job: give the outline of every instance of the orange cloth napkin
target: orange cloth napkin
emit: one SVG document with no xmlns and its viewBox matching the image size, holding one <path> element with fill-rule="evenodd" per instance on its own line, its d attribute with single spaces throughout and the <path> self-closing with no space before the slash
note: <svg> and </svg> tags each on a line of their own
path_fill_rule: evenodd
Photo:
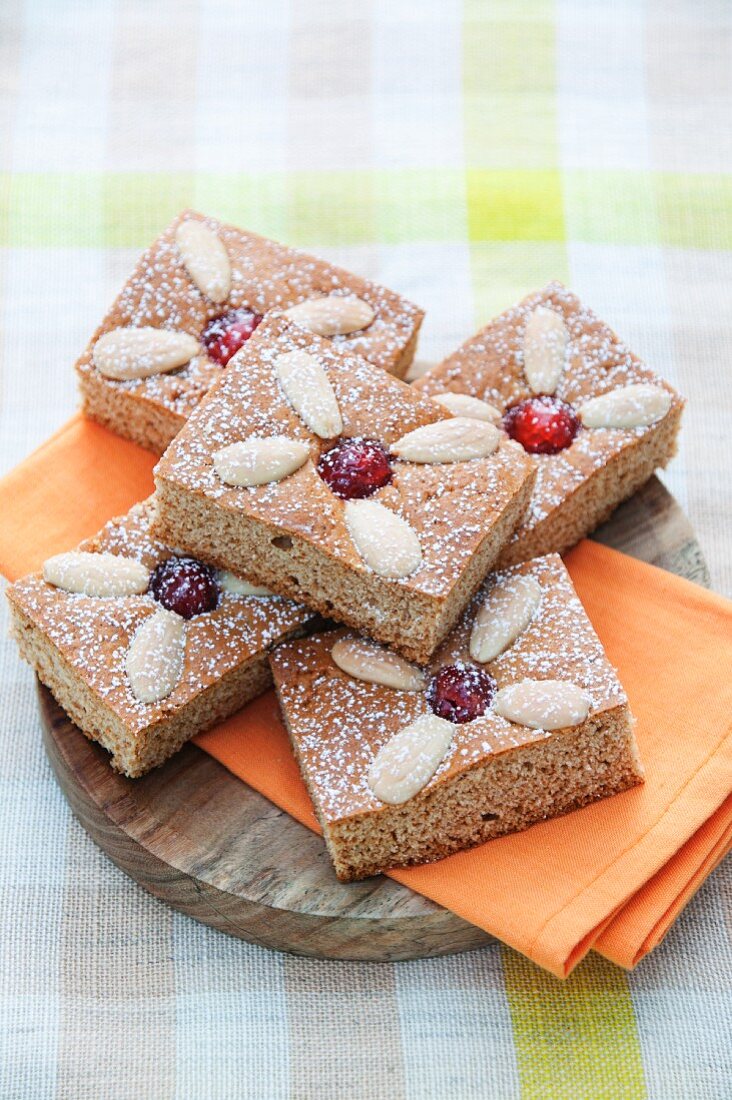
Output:
<svg viewBox="0 0 732 1100">
<path fill-rule="evenodd" d="M 583 543 L 566 558 L 577 591 L 628 693 L 637 721 L 637 735 L 647 777 L 645 785 L 568 815 L 427 866 L 393 872 L 393 877 L 505 941 L 560 977 L 565 977 L 591 947 L 629 968 L 657 944 L 690 897 L 729 849 L 732 841 L 732 604 L 702 588 L 589 541 Z M 10 579 L 37 567 L 46 556 L 72 546 L 151 491 L 154 456 L 76 417 L 0 484 L 0 568 Z M 309 827 L 318 828 L 279 716 L 274 694 L 268 692 L 218 728 L 198 738 L 198 744 L 236 774 Z"/>
</svg>

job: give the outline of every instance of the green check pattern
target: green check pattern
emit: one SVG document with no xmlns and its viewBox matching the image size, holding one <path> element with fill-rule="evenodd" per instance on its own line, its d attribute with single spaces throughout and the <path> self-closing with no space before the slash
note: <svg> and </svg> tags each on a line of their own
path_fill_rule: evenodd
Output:
<svg viewBox="0 0 732 1100">
<path fill-rule="evenodd" d="M 318 253 L 396 288 L 428 309 L 418 359 L 434 363 L 495 313 L 550 278 L 565 280 L 689 398 L 680 455 L 665 478 L 695 524 L 717 588 L 732 591 L 732 497 L 729 462 L 732 247 L 731 10 L 725 0 L 463 0 L 271 0 L 266 4 L 228 0 L 8 0 L 0 9 L 0 456 L 7 469 L 67 418 L 75 404 L 72 365 L 140 250 L 187 204 Z M 32 680 L 2 631 L 0 663 L 5 714 L 0 741 L 0 1097 L 315 1100 L 628 1100 L 724 1100 L 732 1095 L 732 873 L 728 862 L 711 877 L 658 950 L 629 975 L 592 954 L 563 985 L 500 944 L 467 955 L 384 965 L 324 962 L 280 955 L 220 936 L 144 896 L 93 847 L 56 788 L 40 744 Z"/>
</svg>

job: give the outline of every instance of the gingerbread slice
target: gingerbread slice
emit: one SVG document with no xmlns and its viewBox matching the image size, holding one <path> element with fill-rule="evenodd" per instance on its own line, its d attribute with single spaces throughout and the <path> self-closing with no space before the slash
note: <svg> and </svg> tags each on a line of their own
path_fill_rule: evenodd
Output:
<svg viewBox="0 0 732 1100">
<path fill-rule="evenodd" d="M 423 312 L 397 293 L 312 256 L 188 209 L 179 215 L 143 255 L 76 366 L 85 414 L 158 454 L 162 453 L 230 360 L 254 332 L 263 315 L 274 308 L 287 309 L 297 323 L 402 378 L 412 362 Z"/>
<path fill-rule="evenodd" d="M 233 361 L 158 464 L 156 475 L 159 537 L 206 560 L 250 578 L 393 646 L 409 659 L 425 660 L 448 632 L 498 556 L 524 512 L 534 476 L 534 461 L 489 422 L 456 416 L 358 356 L 337 350 L 331 342 L 306 331 L 283 314 L 270 314 Z"/>
<path fill-rule="evenodd" d="M 13 632 L 22 654 L 76 724 L 111 753 L 113 768 L 135 778 L 168 759 L 187 739 L 223 720 L 270 685 L 269 647 L 304 630 L 313 617 L 305 608 L 172 550 L 151 535 L 150 522 L 154 507 L 152 498 L 111 522 L 77 550 L 50 558 L 42 571 L 17 581 L 8 589 Z"/>
<path fill-rule="evenodd" d="M 642 778 L 627 698 L 557 554 L 493 573 L 426 668 L 406 667 L 345 629 L 285 643 L 272 651 L 271 664 L 284 719 L 305 781 L 313 801 L 338 878 L 349 882 L 395 867 L 428 862 L 575 809 L 638 784 Z M 483 662 L 471 654 L 490 655 Z"/>
<path fill-rule="evenodd" d="M 684 401 L 668 383 L 656 375 L 602 322 L 563 286 L 554 282 L 499 316 L 414 384 L 419 391 L 440 401 L 471 398 L 497 409 L 500 425 L 537 463 L 537 478 L 528 511 L 500 558 L 500 564 L 510 564 L 554 551 L 563 552 L 603 522 L 618 504 L 632 495 L 658 468 L 666 466 L 674 454 Z"/>
</svg>

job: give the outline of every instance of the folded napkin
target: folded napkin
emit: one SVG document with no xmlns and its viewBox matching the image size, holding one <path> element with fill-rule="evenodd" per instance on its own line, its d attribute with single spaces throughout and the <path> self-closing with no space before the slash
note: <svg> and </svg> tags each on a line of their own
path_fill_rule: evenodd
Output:
<svg viewBox="0 0 732 1100">
<path fill-rule="evenodd" d="M 591 947 L 622 966 L 631 967 L 659 942 L 681 909 L 732 844 L 732 604 L 696 585 L 586 540 L 565 558 L 577 591 L 626 689 L 637 721 L 637 737 L 646 772 L 645 785 L 564 816 L 430 865 L 394 872 L 391 876 L 503 940 L 555 974 L 564 978 Z M 48 555 L 70 547 L 151 491 L 154 456 L 77 417 L 0 483 L 0 568 L 10 579 L 38 567 Z M 197 743 L 242 779 L 313 830 L 319 828 L 281 723 L 274 695 L 270 691 L 213 731 L 198 737 Z"/>
</svg>

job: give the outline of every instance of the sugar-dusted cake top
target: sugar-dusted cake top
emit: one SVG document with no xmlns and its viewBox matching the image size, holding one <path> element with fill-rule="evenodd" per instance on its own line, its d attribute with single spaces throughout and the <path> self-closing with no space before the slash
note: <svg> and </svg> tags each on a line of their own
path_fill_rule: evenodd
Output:
<svg viewBox="0 0 732 1100">
<path fill-rule="evenodd" d="M 378 752 L 409 724 L 436 713 L 449 718 L 455 705 L 472 705 L 484 679 L 493 683 L 477 710 L 487 707 L 478 717 L 455 723 L 448 751 L 424 791 L 488 758 L 559 734 L 510 721 L 496 712 L 503 690 L 526 681 L 559 681 L 572 686 L 577 694 L 586 698 L 587 718 L 627 703 L 625 694 L 577 596 L 560 557 L 551 554 L 491 575 L 424 671 L 423 683 L 410 683 L 408 691 L 357 678 L 334 661 L 334 643 L 356 637 L 345 629 L 285 643 L 275 649 L 270 659 L 285 719 L 310 791 L 322 817 L 331 822 L 384 808 L 369 784 L 369 773 Z M 499 655 L 481 662 L 470 654 L 479 640 L 484 647 L 479 656 L 485 656 L 491 640 L 473 633 L 483 603 L 491 609 L 490 626 L 500 625 L 495 598 L 525 577 L 535 596 L 524 626 L 513 638 L 510 629 L 492 649 L 504 647 Z M 463 694 L 445 687 L 445 671 L 455 667 L 469 674 L 463 681 Z"/>
<path fill-rule="evenodd" d="M 241 310 L 238 323 L 244 338 L 268 310 L 289 308 L 312 298 L 354 296 L 365 303 L 367 326 L 357 323 L 354 331 L 333 335 L 333 342 L 364 356 L 389 371 L 396 369 L 421 324 L 422 311 L 398 294 L 322 260 L 254 234 L 191 211 L 183 211 L 143 255 L 77 366 L 82 375 L 98 372 L 94 350 L 99 339 L 113 330 L 126 327 L 163 329 L 190 336 L 194 342 L 174 372 L 163 371 L 143 377 L 113 380 L 113 385 L 129 390 L 186 418 L 221 372 L 223 358 L 236 346 L 223 331 L 238 320 L 230 315 Z M 216 267 L 217 256 L 207 256 L 205 239 L 203 257 L 195 256 L 202 243 L 181 241 L 179 226 L 189 222 L 204 225 L 223 251 L 224 274 Z M 210 324 L 221 317 L 219 339 Z"/>
<path fill-rule="evenodd" d="M 507 505 L 533 474 L 533 461 L 489 423 L 457 421 L 443 407 L 360 358 L 301 328 L 282 314 L 271 314 L 230 364 L 225 373 L 171 445 L 156 468 L 156 480 L 214 501 L 223 508 L 269 525 L 275 537 L 296 534 L 359 572 L 374 567 L 352 520 L 361 516 L 376 544 L 390 523 L 408 529 L 407 541 L 417 554 L 410 567 L 391 575 L 394 582 L 439 597 L 447 595 Z M 370 441 L 388 462 L 387 479 L 370 487 L 367 500 L 344 500 L 328 467 L 344 441 Z M 222 467 L 221 457 L 241 443 L 250 448 L 272 439 L 289 442 L 293 464 L 286 475 L 260 484 L 244 483 Z M 460 450 L 424 452 L 411 433 L 440 425 L 461 428 Z"/>
<path fill-rule="evenodd" d="M 140 564 L 141 583 L 130 586 L 142 590 L 122 596 L 92 596 L 70 591 L 45 581 L 42 572 L 22 578 L 9 588 L 9 596 L 18 609 L 40 627 L 78 675 L 134 730 L 141 730 L 174 711 L 249 658 L 265 652 L 271 644 L 311 619 L 311 612 L 292 601 L 278 597 L 243 595 L 235 578 L 217 576 L 202 566 L 205 592 L 198 577 L 187 577 L 174 605 L 183 616 L 203 607 L 207 609 L 177 623 L 182 635 L 182 666 L 174 689 L 162 700 L 144 703 L 133 693 L 127 666 L 131 643 L 141 627 L 165 606 L 145 589 L 156 568 L 176 555 L 149 534 L 154 505 L 153 498 L 133 507 L 127 515 L 109 521 L 98 534 L 80 545 L 81 554 L 110 555 Z"/>
<path fill-rule="evenodd" d="M 493 405 L 500 416 L 511 410 L 503 424 L 513 421 L 509 430 L 530 449 L 537 463 L 537 479 L 524 522 L 516 531 L 515 539 L 559 507 L 587 477 L 624 449 L 634 444 L 684 402 L 670 385 L 647 367 L 611 330 L 562 285 L 554 282 L 511 307 L 465 342 L 457 351 L 414 383 L 423 394 L 465 394 Z M 623 407 L 607 407 L 608 394 L 617 400 L 624 393 Z M 644 421 L 634 426 L 619 426 L 634 419 Z M 599 397 L 604 404 L 590 406 Z"/>
</svg>

